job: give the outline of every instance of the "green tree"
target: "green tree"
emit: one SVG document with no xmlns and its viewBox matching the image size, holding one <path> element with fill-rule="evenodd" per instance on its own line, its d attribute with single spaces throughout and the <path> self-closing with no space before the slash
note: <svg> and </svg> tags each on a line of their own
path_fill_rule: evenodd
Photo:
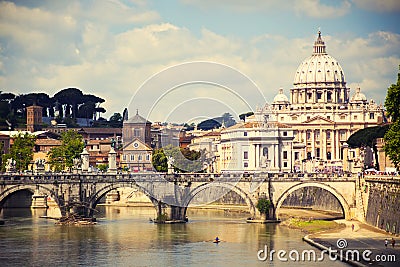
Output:
<svg viewBox="0 0 400 267">
<path fill-rule="evenodd" d="M 379 138 L 383 138 L 388 129 L 389 125 L 385 125 L 381 126 L 376 126 L 364 128 L 357 131 L 351 135 L 347 141 L 347 145 L 348 144 L 350 148 L 364 148 L 368 147 L 372 148 L 374 152 L 375 163 L 375 167 L 378 171 L 379 170 L 379 166 L 378 153 L 376 144 L 376 139 Z"/>
<path fill-rule="evenodd" d="M 254 112 L 246 112 L 248 113 L 243 113 L 239 115 L 240 120 L 245 121 L 245 118 L 250 116 L 254 115 Z"/>
<path fill-rule="evenodd" d="M 384 138 L 385 142 L 384 150 L 387 155 L 393 163 L 396 168 L 399 169 L 400 167 L 400 120 L 397 120 L 390 125 L 389 129 L 386 133 Z"/>
<path fill-rule="evenodd" d="M 385 106 L 388 116 L 390 116 L 392 120 L 392 122 L 398 121 L 400 118 L 400 64 L 399 66 L 399 70 L 397 84 L 393 84 L 388 88 L 387 95 L 385 101 Z"/>
<path fill-rule="evenodd" d="M 167 172 L 168 167 L 167 162 L 167 158 L 164 153 L 162 148 L 160 149 L 156 149 L 153 151 L 152 160 L 153 167 L 159 172 Z"/>
<path fill-rule="evenodd" d="M 97 166 L 98 170 L 102 172 L 106 172 L 108 168 L 108 164 L 100 164 L 98 165 Z"/>
<path fill-rule="evenodd" d="M 54 148 L 50 150 L 48 155 L 49 159 L 49 163 L 52 169 L 56 171 L 60 171 L 66 168 L 70 169 L 73 165 L 73 159 L 80 158 L 80 155 L 83 150 L 84 146 L 84 142 L 82 136 L 74 131 L 70 130 L 61 134 L 62 145 Z"/>
<path fill-rule="evenodd" d="M 122 128 L 123 120 L 123 118 L 121 114 L 119 113 L 115 113 L 110 117 L 109 122 L 110 127 Z"/>
<path fill-rule="evenodd" d="M 3 164 L 2 169 L 4 169 L 7 159 L 11 158 L 15 160 L 16 164 L 16 169 L 20 171 L 27 169 L 28 166 L 33 158 L 33 150 L 35 143 L 36 137 L 33 135 L 27 133 L 23 134 L 19 132 L 14 138 L 14 142 L 10 149 L 10 153 L 2 155 L 2 162 Z"/>
<path fill-rule="evenodd" d="M 220 128 L 222 124 L 216 119 L 214 118 L 212 119 L 208 119 L 201 122 L 197 125 L 198 129 L 205 130 L 210 130 Z"/>
<path fill-rule="evenodd" d="M 260 213 L 265 215 L 265 218 L 268 218 L 269 216 L 269 210 L 271 206 L 271 201 L 265 198 L 259 198 L 256 206 Z"/>
<path fill-rule="evenodd" d="M 168 157 L 172 157 L 174 160 L 174 170 L 177 172 L 202 172 L 204 168 L 203 164 L 206 160 L 204 151 L 200 152 L 187 149 L 183 148 L 175 147 L 169 145 L 161 149 L 158 149 L 153 152 L 152 161 L 154 167 L 157 171 L 166 172 L 168 168 Z"/>
<path fill-rule="evenodd" d="M 397 84 L 392 84 L 388 89 L 387 95 L 385 101 L 385 106 L 387 113 L 391 118 L 392 122 L 389 126 L 389 128 L 384 137 L 385 144 L 384 149 L 385 153 L 390 159 L 393 163 L 395 167 L 399 170 L 400 166 L 400 64 L 399 66 L 399 71 L 398 75 Z"/>
</svg>

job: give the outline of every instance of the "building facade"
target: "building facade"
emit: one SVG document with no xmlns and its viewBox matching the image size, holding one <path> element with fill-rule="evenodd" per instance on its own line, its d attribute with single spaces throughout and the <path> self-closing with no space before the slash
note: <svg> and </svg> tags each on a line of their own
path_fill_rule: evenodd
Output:
<svg viewBox="0 0 400 267">
<path fill-rule="evenodd" d="M 135 116 L 130 119 L 126 118 L 123 123 L 123 145 L 122 152 L 121 167 L 125 167 L 134 172 L 151 171 L 152 169 L 152 159 L 151 136 L 151 122 L 140 116 L 137 111 Z"/>
<path fill-rule="evenodd" d="M 352 161 L 352 167 L 359 167 L 364 163 L 360 159 L 359 150 L 351 150 L 347 153 L 343 153 L 347 147 L 346 142 L 350 135 L 360 129 L 377 125 L 383 122 L 383 109 L 372 100 L 368 101 L 366 97 L 358 87 L 351 96 L 350 90 L 347 86 L 343 69 L 335 58 L 327 54 L 325 44 L 319 32 L 313 47 L 313 53 L 300 64 L 295 74 L 293 86 L 290 90 L 290 101 L 281 88 L 271 104 L 259 109 L 254 114 L 261 119 L 266 113 L 271 111 L 276 116 L 277 122 L 290 126 L 294 129 L 294 138 L 292 154 L 294 170 L 313 172 L 330 172 L 343 171 L 345 161 Z"/>
<path fill-rule="evenodd" d="M 141 116 L 139 115 L 138 110 L 136 114 L 136 115 L 131 118 L 128 119 L 123 121 L 123 127 L 122 131 L 123 141 L 123 145 L 124 147 L 135 139 L 139 139 L 150 147 L 151 147 L 151 127 L 152 123 Z"/>
<path fill-rule="evenodd" d="M 42 123 L 43 125 L 42 118 L 42 112 L 43 108 L 40 106 L 33 105 L 26 108 L 27 112 L 27 131 L 33 132 L 38 131 L 42 129 Z"/>
<path fill-rule="evenodd" d="M 255 117 L 249 118 L 249 122 L 242 122 L 221 131 L 220 145 L 218 150 L 220 171 L 225 172 L 292 172 L 292 160 L 293 130 L 288 126 L 272 120 L 271 116 L 266 116 L 262 121 Z"/>
</svg>

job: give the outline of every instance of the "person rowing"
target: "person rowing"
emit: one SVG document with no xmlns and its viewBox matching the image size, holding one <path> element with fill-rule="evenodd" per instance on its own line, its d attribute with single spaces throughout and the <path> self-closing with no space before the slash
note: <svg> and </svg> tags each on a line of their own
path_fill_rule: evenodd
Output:
<svg viewBox="0 0 400 267">
<path fill-rule="evenodd" d="M 214 241 L 214 243 L 219 243 L 220 241 L 220 240 L 217 236 Z"/>
</svg>

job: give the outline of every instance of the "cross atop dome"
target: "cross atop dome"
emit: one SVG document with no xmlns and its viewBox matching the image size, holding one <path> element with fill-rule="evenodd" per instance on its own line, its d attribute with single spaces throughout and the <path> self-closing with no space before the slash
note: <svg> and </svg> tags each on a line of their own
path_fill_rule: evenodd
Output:
<svg viewBox="0 0 400 267">
<path fill-rule="evenodd" d="M 321 32 L 319 29 L 318 33 L 318 37 L 316 41 L 314 43 L 314 47 L 313 45 L 314 50 L 313 55 L 322 55 L 327 54 L 326 51 L 326 47 L 324 42 L 321 37 Z"/>
</svg>

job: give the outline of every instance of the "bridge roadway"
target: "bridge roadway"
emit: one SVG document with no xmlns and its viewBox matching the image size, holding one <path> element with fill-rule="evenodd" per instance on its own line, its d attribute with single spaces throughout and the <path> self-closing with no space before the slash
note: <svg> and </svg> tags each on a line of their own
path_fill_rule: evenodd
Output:
<svg viewBox="0 0 400 267">
<path fill-rule="evenodd" d="M 257 202 L 259 198 L 269 198 L 272 203 L 268 219 L 277 219 L 277 212 L 285 200 L 292 192 L 305 187 L 319 187 L 330 193 L 339 201 L 346 219 L 356 218 L 361 215 L 358 211 L 362 210 L 357 201 L 358 179 L 350 175 L 346 177 L 334 175 L 330 176 L 323 174 L 297 174 L 243 173 L 208 174 L 203 173 L 175 174 L 171 175 L 150 172 L 146 173 L 116 174 L 91 174 L 87 173 L 75 174 L 67 174 L 57 173 L 34 175 L 4 174 L 0 175 L 0 210 L 11 195 L 21 190 L 29 190 L 32 194 L 35 207 L 47 207 L 46 201 L 49 196 L 57 203 L 61 215 L 65 215 L 71 211 L 77 212 L 85 216 L 93 216 L 93 211 L 101 198 L 110 192 L 122 187 L 128 187 L 137 189 L 145 194 L 151 201 L 159 214 L 166 214 L 170 220 L 184 220 L 188 206 L 208 204 L 218 199 L 230 191 L 234 191 L 244 199 L 253 218 L 258 220 L 262 217 L 256 207 Z"/>
</svg>

